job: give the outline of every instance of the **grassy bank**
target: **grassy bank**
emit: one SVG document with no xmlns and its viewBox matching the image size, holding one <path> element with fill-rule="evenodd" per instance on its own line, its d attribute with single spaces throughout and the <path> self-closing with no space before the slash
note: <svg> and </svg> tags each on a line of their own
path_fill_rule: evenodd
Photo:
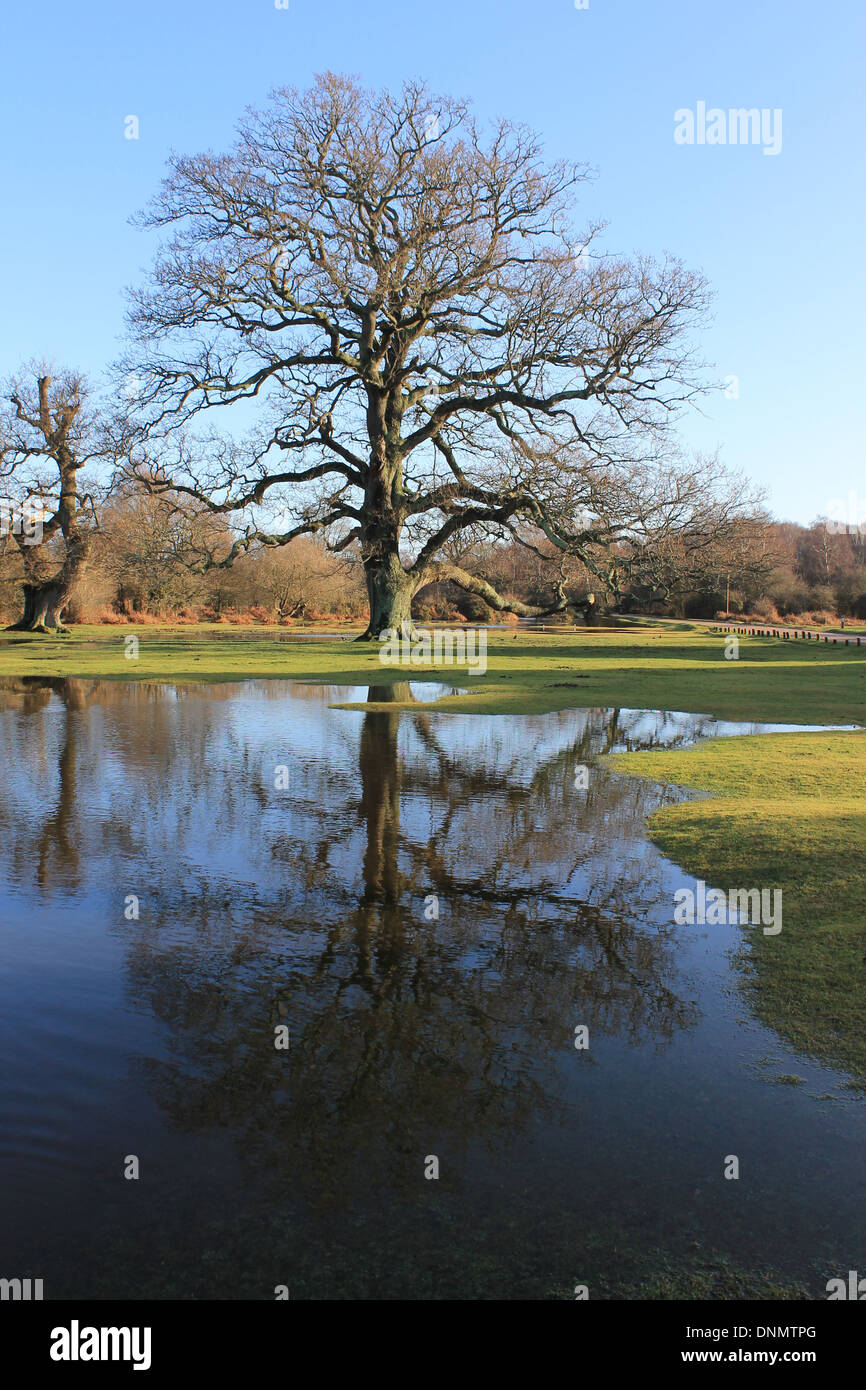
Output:
<svg viewBox="0 0 866 1390">
<path fill-rule="evenodd" d="M 501 630 L 489 633 L 486 675 L 473 674 L 454 667 L 383 667 L 378 646 L 337 638 L 305 643 L 282 629 L 205 627 L 79 628 L 66 638 L 0 633 L 0 676 L 73 676 L 122 680 L 211 681 L 274 677 L 359 686 L 386 686 L 409 679 L 454 682 L 467 692 L 440 702 L 436 708 L 486 713 L 526 713 L 587 706 L 656 708 L 710 713 L 724 718 L 807 723 L 866 722 L 866 649 L 755 638 L 741 638 L 739 661 L 725 660 L 723 638 L 707 629 L 680 624 L 638 625 L 612 630 L 549 633 Z M 138 637 L 138 659 L 127 659 L 127 639 Z"/>
<path fill-rule="evenodd" d="M 663 852 L 693 875 L 722 890 L 757 886 L 783 889 L 783 927 L 779 936 L 764 936 L 760 930 L 744 929 L 751 948 L 744 961 L 747 989 L 757 1015 L 804 1053 L 866 1075 L 866 731 L 726 738 L 685 751 L 656 751 L 617 755 L 611 760 L 624 771 L 657 781 L 708 790 L 713 798 L 664 808 L 649 819 L 650 835 Z"/>
</svg>

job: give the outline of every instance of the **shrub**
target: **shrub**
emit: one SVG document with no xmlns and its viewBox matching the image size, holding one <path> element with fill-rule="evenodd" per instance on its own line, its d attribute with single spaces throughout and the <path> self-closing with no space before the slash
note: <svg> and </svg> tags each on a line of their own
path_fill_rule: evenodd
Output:
<svg viewBox="0 0 866 1390">
<path fill-rule="evenodd" d="M 756 616 L 764 620 L 776 623 L 780 622 L 780 615 L 776 605 L 770 597 L 762 597 L 756 601 L 753 607 L 753 611 Z"/>
</svg>

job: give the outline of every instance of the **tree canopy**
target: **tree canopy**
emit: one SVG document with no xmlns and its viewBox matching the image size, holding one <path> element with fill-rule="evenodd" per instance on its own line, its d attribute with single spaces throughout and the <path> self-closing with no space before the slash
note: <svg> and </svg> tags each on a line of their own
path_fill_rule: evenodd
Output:
<svg viewBox="0 0 866 1390">
<path fill-rule="evenodd" d="M 676 259 L 628 258 L 596 252 L 598 225 L 575 231 L 572 203 L 591 175 L 585 166 L 547 160 L 534 133 L 503 120 L 483 130 L 465 102 L 436 96 L 415 82 L 395 94 L 363 90 L 354 80 L 326 73 L 309 91 L 277 90 L 265 110 L 248 112 L 231 152 L 177 158 L 143 222 L 170 230 L 146 286 L 133 295 L 130 316 L 133 344 L 121 368 L 134 381 L 150 440 L 172 434 L 183 442 L 167 454 L 144 447 L 132 467 L 153 488 L 162 486 L 236 520 L 234 544 L 207 562 L 228 565 L 241 552 L 321 532 L 333 549 L 359 548 L 370 602 L 369 637 L 410 617 L 412 596 L 431 580 L 452 579 L 499 609 L 545 612 L 588 601 L 556 584 L 548 605 L 530 610 L 454 562 L 448 547 L 460 535 L 514 536 L 525 545 L 542 538 L 594 574 L 608 573 L 611 547 L 624 540 L 638 549 L 685 526 L 705 538 L 727 523 L 735 493 L 721 471 L 678 466 L 670 434 L 677 412 L 703 388 L 690 337 L 708 306 L 706 283 Z M 219 408 L 258 400 L 254 425 L 242 439 L 214 431 Z"/>
</svg>

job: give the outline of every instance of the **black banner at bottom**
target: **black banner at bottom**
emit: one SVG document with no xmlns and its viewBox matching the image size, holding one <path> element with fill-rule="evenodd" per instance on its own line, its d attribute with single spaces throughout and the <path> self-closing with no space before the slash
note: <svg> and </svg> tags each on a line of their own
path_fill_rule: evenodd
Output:
<svg viewBox="0 0 866 1390">
<path fill-rule="evenodd" d="M 400 1378 L 421 1375 L 427 1384 L 439 1361 L 448 1376 L 455 1372 L 449 1333 L 472 1344 L 481 1321 L 485 1336 L 475 1344 L 477 1354 L 496 1361 L 498 1353 L 512 1357 L 518 1337 L 522 1351 L 548 1364 L 552 1344 L 523 1341 L 528 1334 L 564 1335 L 580 1355 L 575 1374 L 593 1357 L 608 1371 L 669 1372 L 672 1368 L 805 1366 L 829 1374 L 852 1360 L 861 1346 L 864 1323 L 858 1309 L 847 1311 L 836 1302 L 658 1303 L 574 1301 L 568 1304 L 400 1303 L 396 1322 L 394 1303 L 294 1302 L 290 1300 L 272 1302 L 125 1302 L 31 1303 L 8 1301 L 0 1304 L 1 1371 L 15 1367 L 19 1374 L 48 1373 L 51 1378 L 96 1377 L 103 1371 L 161 1382 L 188 1373 L 249 1374 L 270 1365 L 292 1378 L 309 1376 L 309 1356 L 331 1374 L 341 1353 L 356 1372 L 367 1369 L 371 1335 L 389 1336 L 401 1367 Z M 497 1309 L 508 1311 L 500 1336 Z M 358 1328 L 359 1339 L 343 1340 Z M 304 1350 L 305 1371 L 296 1356 Z M 376 1333 L 378 1316 L 387 1317 Z"/>
</svg>

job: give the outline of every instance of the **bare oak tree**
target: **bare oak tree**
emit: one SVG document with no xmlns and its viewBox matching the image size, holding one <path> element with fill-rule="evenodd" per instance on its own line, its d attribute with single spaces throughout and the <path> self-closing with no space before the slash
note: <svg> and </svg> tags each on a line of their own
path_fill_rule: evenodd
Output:
<svg viewBox="0 0 866 1390">
<path fill-rule="evenodd" d="M 62 616 L 88 563 L 95 512 L 93 495 L 80 493 L 80 471 L 116 455 L 117 445 L 101 413 L 90 404 L 87 380 L 78 372 L 64 371 L 52 376 L 47 368 L 31 365 L 6 384 L 0 409 L 0 487 L 18 507 L 27 506 L 40 522 L 31 535 L 19 525 L 8 529 L 7 537 L 18 547 L 23 568 L 24 612 L 15 630 L 63 630 Z"/>
<path fill-rule="evenodd" d="M 484 133 L 464 102 L 436 96 L 412 82 L 395 95 L 362 90 L 352 79 L 326 74 L 307 92 L 279 89 L 265 110 L 248 112 L 232 152 L 176 158 L 144 225 L 173 229 L 146 288 L 132 296 L 132 349 L 121 367 L 138 381 L 140 407 L 150 430 L 192 430 L 200 413 L 258 398 L 263 405 L 248 436 L 179 451 L 176 463 L 156 471 L 150 450 L 139 463 L 145 479 L 236 518 L 235 544 L 210 562 L 223 565 L 252 548 L 284 544 L 303 534 L 322 534 L 334 550 L 359 547 L 370 604 L 368 638 L 411 618 L 411 597 L 426 583 L 449 578 L 498 609 L 539 614 L 590 601 L 556 584 L 545 606 L 519 604 L 447 558 L 446 544 L 468 528 L 489 539 L 529 527 L 595 574 L 614 541 L 666 516 L 666 435 L 679 409 L 702 387 L 688 338 L 707 305 L 706 285 L 677 261 L 595 254 L 596 226 L 576 234 L 571 219 L 573 196 L 589 177 L 586 167 L 545 160 L 537 136 L 503 120 Z"/>
</svg>

